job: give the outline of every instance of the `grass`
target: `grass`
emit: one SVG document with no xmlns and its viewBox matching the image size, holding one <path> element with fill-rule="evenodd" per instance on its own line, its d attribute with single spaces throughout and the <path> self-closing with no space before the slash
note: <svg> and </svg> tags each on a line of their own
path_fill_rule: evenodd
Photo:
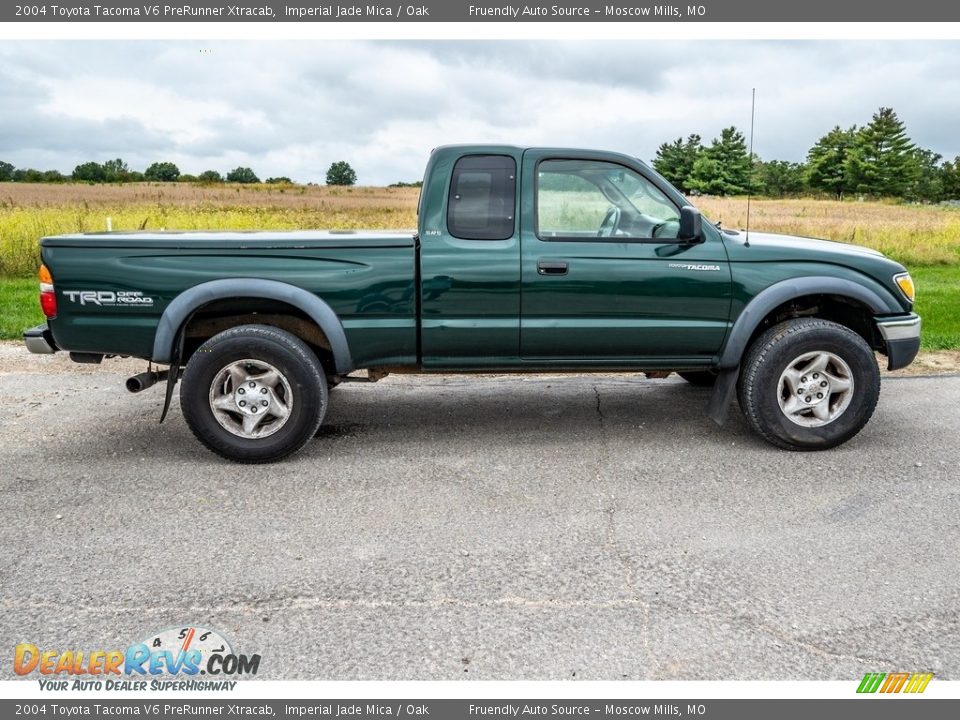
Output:
<svg viewBox="0 0 960 720">
<path fill-rule="evenodd" d="M 960 267 L 940 266 L 938 267 L 916 267 L 911 270 L 917 289 L 916 312 L 922 317 L 923 327 L 921 336 L 923 348 L 929 350 L 956 349 L 960 348 Z"/>
<path fill-rule="evenodd" d="M 24 329 L 36 326 L 45 320 L 39 305 L 39 289 L 37 280 L 33 279 L 13 278 L 0 279 L 0 339 L 19 339 Z"/>
<path fill-rule="evenodd" d="M 155 229 L 207 229 L 414 228 L 418 188 L 337 188 L 313 186 L 249 186 L 146 183 L 122 185 L 63 184 L 59 185 L 0 183 L 0 338 L 18 338 L 23 329 L 43 321 L 37 305 L 37 285 L 34 279 L 38 260 L 37 240 L 44 235 L 104 230 L 109 217 L 114 230 Z M 924 317 L 923 343 L 926 349 L 960 349 L 960 208 L 910 205 L 894 203 L 795 199 L 781 200 L 755 199 L 751 207 L 751 229 L 826 238 L 874 247 L 909 267 L 918 285 L 917 311 Z M 697 203 L 707 216 L 729 227 L 742 227 L 747 219 L 745 198 L 696 198 Z"/>
<path fill-rule="evenodd" d="M 162 229 L 250 230 L 255 229 L 291 230 L 320 228 L 339 229 L 361 229 L 413 228 L 416 224 L 416 208 L 419 190 L 415 188 L 340 188 L 305 186 L 201 186 L 178 184 L 97 185 L 73 184 L 56 185 L 0 183 L 0 278 L 31 275 L 36 272 L 38 239 L 48 235 L 105 230 L 109 219 L 113 230 Z"/>
<path fill-rule="evenodd" d="M 931 265 L 960 265 L 960 207 L 914 205 L 886 202 L 837 201 L 810 199 L 790 199 L 778 200 L 762 199 L 751 202 L 750 228 L 761 231 L 808 236 L 858 244 L 876 249 L 910 268 Z M 746 221 L 746 202 L 744 198 L 697 198 L 696 203 L 712 221 L 721 220 L 725 227 L 743 228 Z"/>
</svg>

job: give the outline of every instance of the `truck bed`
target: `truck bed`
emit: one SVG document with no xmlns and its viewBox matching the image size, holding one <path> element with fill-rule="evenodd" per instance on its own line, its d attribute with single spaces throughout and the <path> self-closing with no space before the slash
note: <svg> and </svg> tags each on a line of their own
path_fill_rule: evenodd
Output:
<svg viewBox="0 0 960 720">
<path fill-rule="evenodd" d="M 335 312 L 355 353 L 355 367 L 416 364 L 416 251 L 413 231 L 379 231 L 123 232 L 60 235 L 41 240 L 42 261 L 53 271 L 59 310 L 49 326 L 58 347 L 71 351 L 152 357 L 154 337 L 162 314 L 172 300 L 188 288 L 213 280 L 249 278 L 251 282 L 280 281 L 317 295 Z M 231 313 L 237 305 L 221 302 L 216 312 Z"/>
</svg>

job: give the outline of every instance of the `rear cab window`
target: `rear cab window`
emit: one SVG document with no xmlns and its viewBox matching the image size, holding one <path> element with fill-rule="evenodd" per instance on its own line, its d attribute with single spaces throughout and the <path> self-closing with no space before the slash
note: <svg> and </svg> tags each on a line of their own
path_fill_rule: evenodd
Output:
<svg viewBox="0 0 960 720">
<path fill-rule="evenodd" d="M 447 231 L 456 238 L 472 240 L 505 240 L 514 236 L 515 229 L 516 185 L 516 163 L 513 157 L 503 155 L 473 155 L 460 158 L 456 163 L 452 173 L 447 212 Z"/>
</svg>

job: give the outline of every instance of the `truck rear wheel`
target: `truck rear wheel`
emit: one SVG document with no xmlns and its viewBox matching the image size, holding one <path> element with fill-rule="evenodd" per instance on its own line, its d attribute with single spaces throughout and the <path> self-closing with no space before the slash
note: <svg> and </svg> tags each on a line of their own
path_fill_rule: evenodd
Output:
<svg viewBox="0 0 960 720">
<path fill-rule="evenodd" d="M 302 340 L 286 331 L 263 325 L 246 325 L 229 329 L 207 340 L 190 359 L 183 376 L 180 395 L 182 412 L 190 429 L 201 442 L 214 452 L 230 460 L 247 463 L 259 463 L 275 461 L 300 450 L 315 434 L 324 417 L 329 402 L 325 373 L 315 354 Z"/>
<path fill-rule="evenodd" d="M 769 329 L 754 342 L 745 356 L 738 388 L 739 402 L 751 428 L 769 442 L 782 448 L 803 450 L 826 449 L 839 445 L 856 435 L 870 419 L 878 401 L 880 386 L 879 369 L 873 352 L 861 336 L 846 327 L 827 320 L 811 318 L 786 321 Z"/>
</svg>

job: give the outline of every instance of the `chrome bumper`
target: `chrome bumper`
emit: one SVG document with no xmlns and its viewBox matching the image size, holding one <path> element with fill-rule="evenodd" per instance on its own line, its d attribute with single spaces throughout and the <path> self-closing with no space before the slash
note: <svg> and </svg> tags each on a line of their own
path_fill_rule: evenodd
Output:
<svg viewBox="0 0 960 720">
<path fill-rule="evenodd" d="M 894 340 L 902 340 L 916 338 L 920 338 L 921 324 L 921 318 L 912 312 L 909 316 L 889 318 L 881 318 L 877 319 L 877 326 L 884 340 L 888 342 Z"/>
<path fill-rule="evenodd" d="M 43 324 L 24 331 L 23 336 L 25 344 L 29 352 L 37 354 L 50 354 L 54 353 L 58 350 L 47 325 Z"/>
<path fill-rule="evenodd" d="M 885 345 L 885 350 L 888 360 L 888 370 L 893 370 L 905 367 L 913 361 L 920 349 L 921 318 L 912 312 L 910 315 L 890 318 L 877 318 L 877 325 Z"/>
</svg>

